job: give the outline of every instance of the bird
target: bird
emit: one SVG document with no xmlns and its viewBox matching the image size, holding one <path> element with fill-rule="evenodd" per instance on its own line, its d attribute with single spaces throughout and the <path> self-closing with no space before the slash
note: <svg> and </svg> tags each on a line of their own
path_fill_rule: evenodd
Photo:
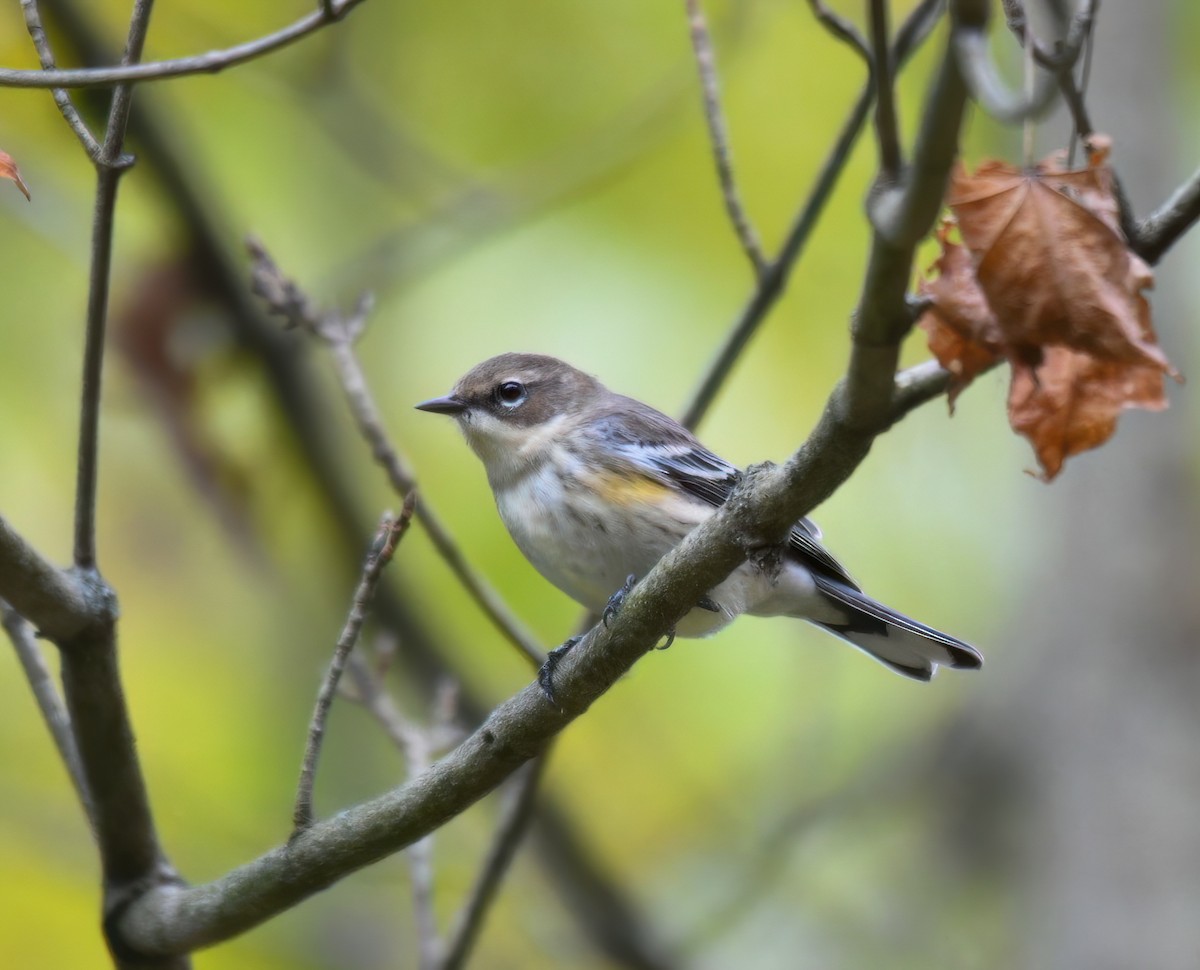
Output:
<svg viewBox="0 0 1200 970">
<path fill-rule="evenodd" d="M 725 503 L 743 472 L 708 449 L 682 424 L 645 403 L 609 390 L 596 378 L 555 357 L 530 353 L 504 353 L 479 363 L 458 380 L 449 394 L 414 405 L 419 410 L 452 416 L 485 470 L 500 516 L 520 551 L 545 579 L 607 623 L 633 585 L 692 530 Z M 796 617 L 825 629 L 898 673 L 920 681 L 930 681 L 938 667 L 978 669 L 984 658 L 972 645 L 908 617 L 868 596 L 821 542 L 820 529 L 805 516 L 790 528 L 779 568 L 768 571 L 746 561 L 678 621 L 669 637 L 707 637 L 742 615 Z M 553 667 L 580 638 L 572 638 L 551 654 L 538 679 L 553 701 Z"/>
</svg>

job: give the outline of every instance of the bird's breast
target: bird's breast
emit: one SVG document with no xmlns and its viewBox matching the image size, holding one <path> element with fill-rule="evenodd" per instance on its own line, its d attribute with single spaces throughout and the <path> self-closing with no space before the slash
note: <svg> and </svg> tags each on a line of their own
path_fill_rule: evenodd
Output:
<svg viewBox="0 0 1200 970">
<path fill-rule="evenodd" d="M 500 515 L 520 550 L 546 579 L 589 609 L 599 612 L 629 574 L 640 578 L 696 524 L 712 512 L 675 499 L 671 488 L 643 476 L 624 476 L 585 468 L 564 454 L 559 460 L 546 462 L 511 484 L 495 490 Z"/>
</svg>

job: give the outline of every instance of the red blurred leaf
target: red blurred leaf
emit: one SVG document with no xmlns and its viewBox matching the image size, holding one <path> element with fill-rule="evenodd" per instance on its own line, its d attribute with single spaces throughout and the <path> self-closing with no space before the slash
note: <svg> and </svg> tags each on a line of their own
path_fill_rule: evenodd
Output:
<svg viewBox="0 0 1200 970">
<path fill-rule="evenodd" d="M 31 200 L 30 191 L 21 176 L 18 168 L 12 157 L 0 150 L 0 177 L 13 181 L 27 200 Z"/>
</svg>

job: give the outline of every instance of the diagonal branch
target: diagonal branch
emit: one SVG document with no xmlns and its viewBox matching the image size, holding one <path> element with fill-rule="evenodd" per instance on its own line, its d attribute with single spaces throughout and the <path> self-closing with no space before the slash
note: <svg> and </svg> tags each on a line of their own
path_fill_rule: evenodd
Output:
<svg viewBox="0 0 1200 970">
<path fill-rule="evenodd" d="M 132 89 L 129 85 L 118 85 L 113 92 L 104 139 L 94 163 L 98 175 L 93 221 L 80 413 L 76 495 L 74 560 L 77 567 L 86 570 L 95 568 L 95 510 L 98 467 L 98 444 L 101 384 L 110 282 L 116 197 L 120 176 L 130 162 L 123 156 L 123 146 L 131 107 Z M 152 0 L 135 0 L 123 64 L 133 64 L 139 60 L 148 27 Z"/>
<path fill-rule="evenodd" d="M 862 34 L 850 20 L 831 10 L 820 0 L 807 0 L 815 18 L 834 36 L 850 46 L 864 61 L 870 68 L 872 55 L 870 46 Z"/>
<path fill-rule="evenodd" d="M 416 476 L 389 439 L 380 414 L 371 394 L 353 344 L 363 329 L 370 302 L 364 298 L 349 319 L 334 313 L 322 314 L 292 280 L 285 278 L 262 244 L 249 238 L 246 244 L 252 258 L 252 289 L 264 299 L 270 312 L 283 316 L 290 326 L 300 327 L 323 341 L 330 350 L 340 384 L 358 428 L 371 447 L 373 457 L 384 468 L 393 489 L 402 498 L 415 489 Z M 448 530 L 423 498 L 416 505 L 416 518 L 426 530 L 438 552 L 464 587 L 499 631 L 536 670 L 544 660 L 543 652 L 535 639 L 511 613 L 502 599 L 479 574 L 472 569 Z"/>
<path fill-rule="evenodd" d="M 1200 218 L 1200 168 L 1161 205 L 1161 206 L 1141 223 L 1132 237 L 1134 250 L 1151 264 L 1156 264 L 1170 247 Z"/>
<path fill-rule="evenodd" d="M 89 158 L 95 161 L 100 158 L 101 147 L 79 114 L 66 90 L 62 88 L 52 88 L 53 99 L 64 119 L 80 141 Z M 20 0 L 28 32 L 38 54 L 43 70 L 54 70 L 56 65 L 54 55 L 42 25 L 36 0 Z"/>
<path fill-rule="evenodd" d="M 704 112 L 724 203 L 731 222 L 742 248 L 750 262 L 756 277 L 761 280 L 769 268 L 758 237 L 741 201 L 733 174 L 728 129 L 722 112 L 712 39 L 700 0 L 685 0 L 689 21 L 690 35 L 703 92 Z"/>
<path fill-rule="evenodd" d="M 293 813 L 294 835 L 314 822 L 313 795 L 316 767 L 324 735 L 325 723 L 350 653 L 357 641 L 384 569 L 390 562 L 397 546 L 411 522 L 417 493 L 410 491 L 398 516 L 385 515 L 375 539 L 375 547 L 366 562 L 343 629 L 338 639 L 333 657 L 319 691 L 310 724 Z"/>
<path fill-rule="evenodd" d="M 438 970 L 462 970 L 482 929 L 485 916 L 498 891 L 504 876 L 520 843 L 533 819 L 536 800 L 547 757 L 544 753 L 518 770 L 510 782 L 512 789 L 508 794 L 495 835 L 479 875 L 454 923 L 445 956 Z"/>
<path fill-rule="evenodd" d="M 15 649 L 38 706 L 81 804 L 90 821 L 93 817 L 91 800 L 67 710 L 55 686 L 53 678 L 29 624 L 7 603 L 0 598 L 0 621 Z"/>
<path fill-rule="evenodd" d="M 869 0 L 871 48 L 871 62 L 876 99 L 875 127 L 879 150 L 880 168 L 879 178 L 882 182 L 893 183 L 900 177 L 903 159 L 900 147 L 899 127 L 895 97 L 895 72 L 889 32 L 888 0 Z"/>
<path fill-rule="evenodd" d="M 680 422 L 693 430 L 704 417 L 749 342 L 784 292 L 792 270 L 808 241 L 864 128 L 874 96 L 873 81 L 869 78 L 853 107 L 819 173 L 816 182 L 796 217 L 778 256 L 772 261 L 725 338 L 724 342 L 683 412 Z M 925 0 L 912 13 L 897 33 L 893 60 L 899 70 L 932 30 L 940 14 L 941 0 Z M 868 58 L 867 44 L 863 40 L 860 52 Z"/>
<path fill-rule="evenodd" d="M 216 73 L 263 56 L 297 41 L 344 17 L 363 0 L 329 0 L 322 3 L 322 8 L 273 33 L 233 47 L 166 61 L 135 63 L 136 59 L 122 62 L 121 66 L 92 68 L 41 70 L 24 70 L 0 68 L 0 87 L 39 88 L 71 88 L 108 87 L 160 79 L 167 79 L 202 73 Z"/>
</svg>

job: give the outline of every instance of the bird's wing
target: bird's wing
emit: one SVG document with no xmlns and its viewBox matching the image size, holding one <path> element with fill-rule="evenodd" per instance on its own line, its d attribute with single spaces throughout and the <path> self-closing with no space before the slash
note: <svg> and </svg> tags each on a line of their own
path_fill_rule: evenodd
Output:
<svg viewBox="0 0 1200 970">
<path fill-rule="evenodd" d="M 621 457 L 654 479 L 676 485 L 686 493 L 715 507 L 723 505 L 742 476 L 740 470 L 706 448 L 685 428 L 673 419 L 639 402 L 614 395 L 616 403 L 602 419 L 591 426 L 596 433 L 603 436 L 607 447 L 616 449 Z M 821 531 L 806 516 L 793 525 L 789 539 L 789 550 L 805 567 L 841 581 L 856 590 L 860 589 L 847 571 L 819 542 Z"/>
</svg>

